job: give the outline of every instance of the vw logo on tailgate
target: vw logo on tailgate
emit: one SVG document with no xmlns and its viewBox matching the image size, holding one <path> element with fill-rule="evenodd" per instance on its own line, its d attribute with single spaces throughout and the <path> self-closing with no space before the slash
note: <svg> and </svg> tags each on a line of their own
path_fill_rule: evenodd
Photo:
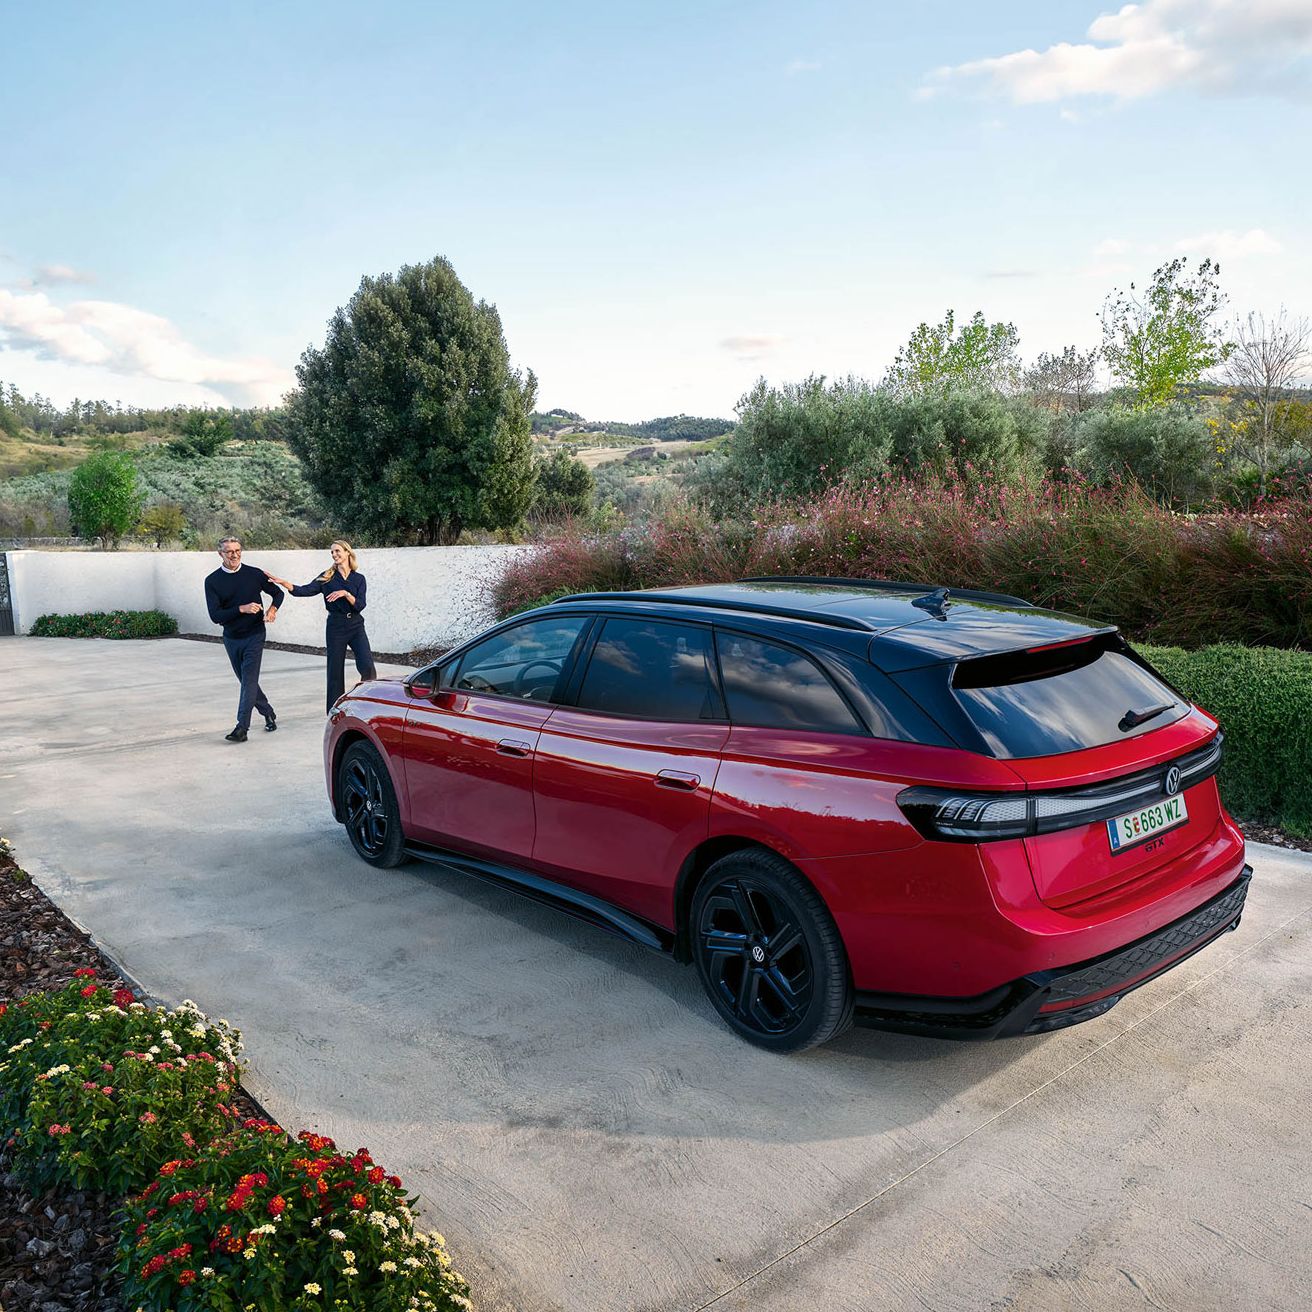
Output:
<svg viewBox="0 0 1312 1312">
<path fill-rule="evenodd" d="M 1165 774 L 1164 786 L 1166 794 L 1170 796 L 1177 794 L 1180 790 L 1181 776 L 1180 770 L 1178 766 L 1171 766 Z"/>
</svg>

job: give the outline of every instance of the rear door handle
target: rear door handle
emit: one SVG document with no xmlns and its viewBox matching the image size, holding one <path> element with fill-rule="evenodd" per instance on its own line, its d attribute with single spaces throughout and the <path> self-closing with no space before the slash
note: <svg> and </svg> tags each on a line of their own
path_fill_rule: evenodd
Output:
<svg viewBox="0 0 1312 1312">
<path fill-rule="evenodd" d="M 662 770 L 656 775 L 655 782 L 657 786 L 686 791 L 693 791 L 700 785 L 700 777 L 695 774 L 669 770 Z"/>
<path fill-rule="evenodd" d="M 503 739 L 498 742 L 497 749 L 498 753 L 514 757 L 527 757 L 531 755 L 533 750 L 532 744 L 526 741 L 511 739 Z"/>
</svg>

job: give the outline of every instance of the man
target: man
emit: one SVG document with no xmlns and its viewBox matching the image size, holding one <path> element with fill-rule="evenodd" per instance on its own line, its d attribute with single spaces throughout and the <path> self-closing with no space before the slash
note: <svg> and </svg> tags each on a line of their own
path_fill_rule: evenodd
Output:
<svg viewBox="0 0 1312 1312">
<path fill-rule="evenodd" d="M 234 672 L 241 684 L 236 727 L 224 737 L 229 742 L 246 742 L 253 707 L 265 718 L 265 730 L 271 732 L 277 729 L 275 713 L 258 683 L 266 632 L 265 624 L 274 622 L 284 594 L 262 571 L 242 563 L 242 548 L 239 539 L 226 536 L 218 545 L 222 565 L 205 579 L 205 589 L 208 611 L 213 622 L 223 626 L 224 645 Z M 260 599 L 261 592 L 269 592 L 272 602 L 266 613 Z"/>
</svg>

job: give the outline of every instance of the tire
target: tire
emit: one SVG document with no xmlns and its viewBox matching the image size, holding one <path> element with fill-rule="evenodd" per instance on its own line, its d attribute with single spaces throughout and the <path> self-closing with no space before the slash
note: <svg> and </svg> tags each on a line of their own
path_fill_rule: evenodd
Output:
<svg viewBox="0 0 1312 1312">
<path fill-rule="evenodd" d="M 395 791 L 387 767 L 376 749 L 368 742 L 358 741 L 350 746 L 340 760 L 337 773 L 337 792 L 348 837 L 357 855 L 368 864 L 380 868 L 396 867 L 408 861 Z"/>
<path fill-rule="evenodd" d="M 710 867 L 695 892 L 688 929 L 698 973 L 713 1005 L 729 1026 L 749 1042 L 775 1052 L 796 1052 L 822 1044 L 850 1028 L 853 1019 L 854 997 L 846 954 L 838 929 L 822 898 L 785 859 L 766 849 L 747 849 L 721 858 Z"/>
</svg>

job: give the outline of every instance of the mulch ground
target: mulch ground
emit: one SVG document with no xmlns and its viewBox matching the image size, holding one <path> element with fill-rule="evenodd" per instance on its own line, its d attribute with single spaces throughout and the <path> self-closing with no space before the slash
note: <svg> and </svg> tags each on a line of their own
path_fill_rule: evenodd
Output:
<svg viewBox="0 0 1312 1312">
<path fill-rule="evenodd" d="M 114 1268 L 118 1233 L 113 1214 L 119 1200 L 97 1193 L 56 1189 L 33 1199 L 11 1171 L 7 1151 L 0 1146 L 0 1312 L 126 1312 L 119 1294 L 120 1280 Z M 98 982 L 137 989 L 21 871 L 6 846 L 0 843 L 0 1001 L 11 1002 L 31 992 L 59 989 L 83 966 L 96 969 Z M 264 1117 L 264 1110 L 242 1091 L 234 1101 L 243 1114 Z"/>
</svg>

